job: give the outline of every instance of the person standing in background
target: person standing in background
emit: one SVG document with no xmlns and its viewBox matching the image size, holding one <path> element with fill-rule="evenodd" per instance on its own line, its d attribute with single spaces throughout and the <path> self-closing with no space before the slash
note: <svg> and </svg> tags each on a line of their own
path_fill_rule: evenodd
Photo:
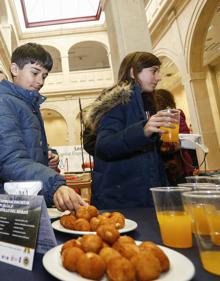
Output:
<svg viewBox="0 0 220 281">
<path fill-rule="evenodd" d="M 159 144 L 160 134 L 165 132 L 159 129 L 161 126 L 168 127 L 174 127 L 170 124 L 175 122 L 175 115 L 171 113 L 160 112 L 156 113 L 153 95 L 155 87 L 160 80 L 160 61 L 155 55 L 145 52 L 134 52 L 127 55 L 123 60 L 120 66 L 117 84 L 111 88 L 104 91 L 88 109 L 84 114 L 84 121 L 87 132 L 85 137 L 92 136 L 91 140 L 95 143 L 92 150 L 90 141 L 90 150 L 94 155 L 94 166 L 92 176 L 92 204 L 100 209 L 113 208 L 145 207 L 153 205 L 150 187 L 167 185 L 167 181 L 164 168 L 164 165 L 159 152 Z"/>
<path fill-rule="evenodd" d="M 48 148 L 44 125 L 40 112 L 40 104 L 46 100 L 39 92 L 43 86 L 46 78 L 53 65 L 52 59 L 50 55 L 41 45 L 33 43 L 27 43 L 15 49 L 12 54 L 11 63 L 11 71 L 13 83 L 3 79 L 0 83 L 0 116 L 1 120 L 0 125 L 0 177 L 1 185 L 0 191 L 3 191 L 3 184 L 7 181 L 16 181 L 37 180 L 42 181 L 43 185 L 42 193 L 48 206 L 54 204 L 60 211 L 77 209 L 81 205 L 86 204 L 78 194 L 72 189 L 66 186 L 66 182 L 63 176 L 59 174 L 47 166 L 56 165 L 60 158 L 51 155 L 53 163 L 48 162 Z"/>
<path fill-rule="evenodd" d="M 185 177 L 193 175 L 194 168 L 192 159 L 190 154 L 187 149 L 182 149 L 176 151 L 172 153 L 163 153 L 163 158 L 165 162 L 166 171 L 169 183 L 173 186 L 175 186 L 179 183 L 186 182 Z M 176 108 L 176 105 L 174 97 L 170 91 L 163 89 L 157 89 L 154 96 L 156 103 L 156 107 L 158 111 L 168 108 Z M 185 115 L 181 109 L 177 109 L 180 111 L 180 124 L 179 133 L 189 134 L 190 130 L 187 125 Z"/>
</svg>

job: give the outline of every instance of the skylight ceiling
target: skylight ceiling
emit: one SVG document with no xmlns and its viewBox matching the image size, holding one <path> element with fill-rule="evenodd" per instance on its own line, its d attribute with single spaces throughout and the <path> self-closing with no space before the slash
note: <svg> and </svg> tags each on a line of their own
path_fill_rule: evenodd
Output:
<svg viewBox="0 0 220 281">
<path fill-rule="evenodd" d="M 69 27 L 70 23 L 74 28 L 74 24 L 76 27 L 98 25 L 103 24 L 104 20 L 101 11 L 101 7 L 100 0 L 36 0 L 14 0 L 16 11 L 18 15 L 20 24 L 23 31 L 28 30 L 34 32 L 33 28 L 37 29 L 40 27 L 44 29 L 55 25 L 65 25 Z"/>
</svg>

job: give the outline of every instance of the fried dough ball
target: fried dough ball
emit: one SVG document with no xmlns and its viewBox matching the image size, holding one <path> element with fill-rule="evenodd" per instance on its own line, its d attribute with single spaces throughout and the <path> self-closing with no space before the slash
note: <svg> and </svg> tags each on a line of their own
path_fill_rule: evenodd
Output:
<svg viewBox="0 0 220 281">
<path fill-rule="evenodd" d="M 100 221 L 100 219 L 96 217 L 92 217 L 90 221 L 90 227 L 91 231 L 96 231 L 97 227 L 98 228 Z"/>
<path fill-rule="evenodd" d="M 76 221 L 74 223 L 74 229 L 78 231 L 90 231 L 90 225 L 89 223 L 86 219 L 82 218 L 78 218 L 80 219 L 76 219 Z"/>
<path fill-rule="evenodd" d="M 99 213 L 96 207 L 94 206 L 89 205 L 87 206 L 80 206 L 79 208 L 76 212 L 76 217 L 79 218 L 83 218 L 89 221 L 92 217 L 94 217 L 98 216 Z"/>
<path fill-rule="evenodd" d="M 88 208 L 88 206 L 80 206 L 76 212 L 76 217 L 78 218 L 82 218 L 88 221 L 90 218 L 90 214 Z"/>
<path fill-rule="evenodd" d="M 100 225 L 97 229 L 97 234 L 101 237 L 103 241 L 107 242 L 108 244 L 112 244 L 119 238 L 120 234 L 118 230 L 113 226 L 112 225 L 104 224 L 105 225 Z"/>
<path fill-rule="evenodd" d="M 135 266 L 136 272 L 136 277 L 138 281 L 148 281 L 156 279 L 160 276 L 161 270 L 160 262 L 159 261 L 150 250 L 148 251 L 144 251 L 132 257 L 131 260 L 132 264 Z"/>
<path fill-rule="evenodd" d="M 76 266 L 78 259 L 79 261 L 80 256 L 84 254 L 83 250 L 77 247 L 69 247 L 65 249 L 64 249 L 62 253 L 62 261 L 64 268 L 66 268 L 68 270 L 73 272 L 76 271 Z"/>
<path fill-rule="evenodd" d="M 139 246 L 140 250 L 143 251 L 147 249 L 148 250 L 152 250 L 153 254 L 159 259 L 161 267 L 162 272 L 165 272 L 169 270 L 170 265 L 169 260 L 165 253 L 154 243 L 150 241 L 144 241 L 146 242 L 142 242 Z"/>
<path fill-rule="evenodd" d="M 108 218 L 108 215 L 99 214 L 97 217 L 98 218 L 101 220 L 101 219 L 105 219 Z"/>
<path fill-rule="evenodd" d="M 94 253 L 89 252 L 80 256 L 78 261 L 77 264 L 77 270 L 82 277 L 83 275 L 83 277 L 95 280 L 99 280 L 104 275 L 106 267 L 105 263 L 102 258 L 98 255 Z"/>
<path fill-rule="evenodd" d="M 97 217 L 99 215 L 99 211 L 98 210 L 95 206 L 89 205 L 87 206 L 90 217 L 90 219 L 93 217 Z"/>
<path fill-rule="evenodd" d="M 108 217 L 102 215 L 98 215 L 97 217 L 99 220 L 99 221 L 104 223 L 104 222 L 108 220 Z"/>
<path fill-rule="evenodd" d="M 125 219 L 124 215 L 118 212 L 113 212 L 110 218 L 110 221 L 114 224 L 117 229 L 121 229 L 122 228 L 125 226 Z"/>
<path fill-rule="evenodd" d="M 133 256 L 138 254 L 140 251 L 139 247 L 137 245 L 130 243 L 121 243 L 117 244 L 118 246 L 119 247 L 114 247 L 114 249 L 118 251 L 122 256 L 128 259 L 132 258 Z"/>
<path fill-rule="evenodd" d="M 61 249 L 61 255 L 63 251 L 67 248 L 72 247 L 76 247 L 81 248 L 81 244 L 78 239 L 76 240 L 77 239 L 73 239 L 66 241 L 63 245 Z"/>
<path fill-rule="evenodd" d="M 115 211 L 111 213 L 111 216 L 119 216 L 124 217 L 124 215 L 120 212 Z"/>
<path fill-rule="evenodd" d="M 116 228 L 115 225 L 116 224 L 109 219 L 111 218 L 103 218 L 105 219 L 101 219 L 99 223 L 98 227 L 102 225 L 111 225 L 115 228 Z"/>
<path fill-rule="evenodd" d="M 97 235 L 93 234 L 89 235 L 85 235 L 83 236 L 81 241 L 82 249 L 86 252 L 91 252 L 98 253 L 102 247 L 103 243 L 102 239 Z"/>
<path fill-rule="evenodd" d="M 113 246 L 114 248 L 114 246 L 117 247 L 117 244 L 126 243 L 136 244 L 134 239 L 132 237 L 125 235 L 124 236 L 120 236 L 114 244 Z"/>
<path fill-rule="evenodd" d="M 110 247 L 105 247 L 103 248 L 102 248 L 99 254 L 102 257 L 106 264 L 108 263 L 110 259 L 114 258 L 119 257 L 121 256 L 119 252 L 114 249 Z"/>
<path fill-rule="evenodd" d="M 96 231 L 99 225 L 100 226 L 102 224 L 104 224 L 108 222 L 107 217 L 101 216 L 103 215 L 99 215 L 96 217 L 92 217 L 90 221 L 90 226 L 92 231 Z"/>
<path fill-rule="evenodd" d="M 72 229 L 73 231 L 74 227 L 74 224 L 76 220 L 76 219 L 75 215 L 70 213 L 71 214 L 65 215 L 63 215 L 60 219 L 60 224 L 64 227 L 68 229 Z"/>
<path fill-rule="evenodd" d="M 114 246 L 112 246 L 115 250 L 120 251 L 120 248 L 124 247 L 121 245 L 126 244 L 131 244 L 136 246 L 135 240 L 131 237 L 124 235 L 126 236 L 120 236 L 113 245 Z"/>
<path fill-rule="evenodd" d="M 107 273 L 109 280 L 114 281 L 134 281 L 135 279 L 135 268 L 133 264 L 127 259 L 123 257 L 117 257 L 113 259 L 110 259 L 107 265 Z"/>
</svg>

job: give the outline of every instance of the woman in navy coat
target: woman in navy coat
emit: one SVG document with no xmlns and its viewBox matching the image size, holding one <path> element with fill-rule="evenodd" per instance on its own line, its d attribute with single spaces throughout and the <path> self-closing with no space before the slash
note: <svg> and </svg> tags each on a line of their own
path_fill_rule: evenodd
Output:
<svg viewBox="0 0 220 281">
<path fill-rule="evenodd" d="M 113 208 L 144 207 L 152 205 L 152 198 L 149 188 L 156 186 L 163 186 L 167 185 L 167 180 L 165 175 L 163 162 L 160 155 L 159 148 L 159 142 L 160 134 L 165 133 L 160 130 L 160 126 L 171 127 L 170 123 L 174 121 L 172 113 L 158 112 L 156 114 L 153 93 L 156 86 L 160 79 L 159 69 L 161 64 L 158 58 L 151 53 L 143 52 L 135 52 L 126 56 L 122 62 L 119 71 L 117 84 L 110 89 L 105 90 L 101 95 L 88 109 L 85 116 L 85 124 L 96 137 L 94 159 L 94 163 L 92 191 L 92 204 L 101 209 Z"/>
</svg>

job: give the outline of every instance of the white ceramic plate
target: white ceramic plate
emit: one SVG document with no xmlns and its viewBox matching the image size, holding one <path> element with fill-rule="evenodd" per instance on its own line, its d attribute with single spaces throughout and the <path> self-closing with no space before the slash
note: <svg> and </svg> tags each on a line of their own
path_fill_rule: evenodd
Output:
<svg viewBox="0 0 220 281">
<path fill-rule="evenodd" d="M 67 229 L 63 227 L 60 223 L 60 220 L 57 220 L 52 223 L 52 226 L 55 230 L 67 233 L 79 235 L 92 234 L 96 233 L 95 232 L 87 231 L 80 231 Z M 137 228 L 137 223 L 134 221 L 129 219 L 125 219 L 125 227 L 119 230 L 120 233 L 125 233 L 133 230 Z"/>
<path fill-rule="evenodd" d="M 170 261 L 170 269 L 168 272 L 160 274 L 160 278 L 154 281 L 172 281 L 176 280 L 181 281 L 188 281 L 192 279 L 195 273 L 195 268 L 191 261 L 183 255 L 173 250 L 163 246 L 159 247 L 165 252 L 168 257 Z M 43 258 L 43 265 L 46 270 L 53 276 L 57 278 L 62 281 L 84 281 L 89 280 L 82 277 L 79 274 L 71 272 L 67 270 L 62 266 L 60 252 L 62 245 L 60 245 L 53 248 L 46 253 Z M 100 281 L 107 281 L 107 277 L 105 275 Z M 136 242 L 139 243 L 141 242 Z"/>
<path fill-rule="evenodd" d="M 63 215 L 71 213 L 69 211 L 61 212 L 57 209 L 55 208 L 47 208 L 48 213 L 48 217 L 49 215 L 50 219 L 53 219 L 61 217 Z"/>
</svg>

